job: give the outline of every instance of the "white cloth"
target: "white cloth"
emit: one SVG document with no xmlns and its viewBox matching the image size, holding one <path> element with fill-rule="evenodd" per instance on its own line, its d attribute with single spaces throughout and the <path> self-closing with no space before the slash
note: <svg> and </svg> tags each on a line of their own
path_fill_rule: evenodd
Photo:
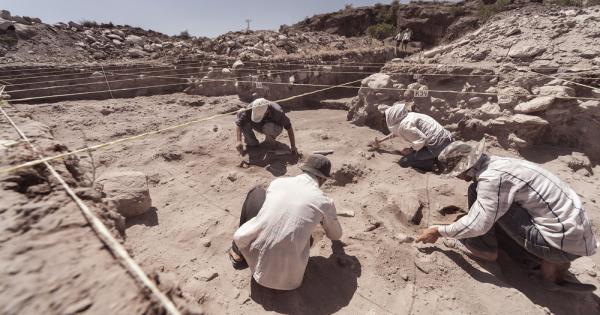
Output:
<svg viewBox="0 0 600 315">
<path fill-rule="evenodd" d="M 342 229 L 337 218 L 335 204 L 320 190 L 316 179 L 305 173 L 297 176 L 275 179 L 267 189 L 265 201 L 257 216 L 244 224 L 235 232 L 233 239 L 243 255 L 252 271 L 254 279 L 263 286 L 274 289 L 285 290 L 290 290 L 300 287 L 309 258 L 309 242 L 311 234 L 320 222 L 323 226 L 327 237 L 333 240 L 339 240 L 342 235 Z"/>
<path fill-rule="evenodd" d="M 400 123 L 406 116 L 408 112 L 404 103 L 396 102 L 389 108 L 385 110 L 386 124 L 389 130 L 393 133 Z"/>
<path fill-rule="evenodd" d="M 270 105 L 275 104 L 275 103 L 269 101 L 263 98 L 259 98 L 255 100 L 248 106 L 252 109 L 251 112 L 251 120 L 256 123 L 257 123 L 261 122 L 265 115 Z"/>
<path fill-rule="evenodd" d="M 433 118 L 424 114 L 409 112 L 405 118 L 390 131 L 396 136 L 406 141 L 413 150 L 418 151 L 427 146 L 432 148 L 436 148 L 436 152 L 431 152 L 437 156 L 444 147 L 447 143 L 452 141 L 452 134 L 447 130 Z"/>
<path fill-rule="evenodd" d="M 468 214 L 453 224 L 443 227 L 439 227 L 440 234 L 445 237 L 462 238 L 476 237 L 484 234 L 491 229 L 494 223 L 509 210 L 510 206 L 515 202 L 528 211 L 533 223 L 547 243 L 558 249 L 574 255 L 585 256 L 593 255 L 596 251 L 597 245 L 596 239 L 592 231 L 590 222 L 578 196 L 569 186 L 555 175 L 535 164 L 524 160 L 509 158 L 490 156 L 489 160 L 476 167 L 477 191 L 477 199 L 470 209 Z"/>
</svg>

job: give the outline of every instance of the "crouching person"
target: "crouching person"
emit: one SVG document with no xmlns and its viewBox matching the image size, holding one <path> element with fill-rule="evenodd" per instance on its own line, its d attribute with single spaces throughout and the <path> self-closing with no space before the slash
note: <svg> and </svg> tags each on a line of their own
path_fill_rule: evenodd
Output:
<svg viewBox="0 0 600 315">
<path fill-rule="evenodd" d="M 242 141 L 242 134 L 247 147 L 255 147 L 260 144 L 254 132 L 256 131 L 265 135 L 265 143 L 270 144 L 274 143 L 276 138 L 280 135 L 283 129 L 287 131 L 290 143 L 290 148 L 293 153 L 297 153 L 294 131 L 293 132 L 291 121 L 283 111 L 279 104 L 267 100 L 263 98 L 258 98 L 248 105 L 249 110 L 245 110 L 238 113 L 236 123 L 236 135 L 237 143 L 236 148 L 241 155 L 244 151 L 244 147 Z"/>
<path fill-rule="evenodd" d="M 318 224 L 322 224 L 327 237 L 333 240 L 339 240 L 342 235 L 342 229 L 337 218 L 334 202 L 320 190 L 320 186 L 330 177 L 331 162 L 323 155 L 311 155 L 301 168 L 304 172 L 296 177 L 278 178 L 271 183 L 266 191 L 256 188 L 250 192 L 242 210 L 240 226 L 233 236 L 233 245 L 229 254 L 234 268 L 241 269 L 248 265 L 256 282 L 264 287 L 280 290 L 293 290 L 301 285 L 308 260 L 312 233 Z"/>
<path fill-rule="evenodd" d="M 401 167 L 411 167 L 425 172 L 432 171 L 436 165 L 438 154 L 448 145 L 453 141 L 452 134 L 431 117 L 427 115 L 408 111 L 403 103 L 398 102 L 385 111 L 386 121 L 390 134 L 382 139 L 375 138 L 374 146 L 378 146 L 382 142 L 397 136 L 410 145 L 399 152 L 404 156 L 400 160 Z"/>
<path fill-rule="evenodd" d="M 473 182 L 468 190 L 469 213 L 451 225 L 443 226 L 435 226 L 424 230 L 417 240 L 426 243 L 433 243 L 441 236 L 460 240 L 448 244 L 475 258 L 494 262 L 497 258 L 498 244 L 495 232 L 500 229 L 525 250 L 539 259 L 544 285 L 553 290 L 569 290 L 580 291 L 595 290 L 594 286 L 569 281 L 568 272 L 571 261 L 583 256 L 592 256 L 596 251 L 597 243 L 587 216 L 578 195 L 566 183 L 550 172 L 533 163 L 519 159 L 491 156 L 484 153 L 484 140 L 475 146 L 458 141 L 448 146 L 439 156 L 440 161 L 447 164 L 450 176 Z"/>
</svg>

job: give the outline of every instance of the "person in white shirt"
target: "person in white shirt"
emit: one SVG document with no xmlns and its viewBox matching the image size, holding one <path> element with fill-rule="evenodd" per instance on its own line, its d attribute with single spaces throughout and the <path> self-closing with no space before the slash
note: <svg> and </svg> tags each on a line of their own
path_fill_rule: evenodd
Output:
<svg viewBox="0 0 600 315">
<path fill-rule="evenodd" d="M 253 189 L 248 196 L 241 214 L 241 225 L 233 235 L 233 246 L 229 253 L 234 268 L 241 269 L 247 264 L 251 269 L 254 280 L 263 287 L 279 290 L 292 290 L 301 286 L 308 261 L 312 233 L 319 224 L 323 226 L 326 236 L 332 240 L 339 240 L 342 235 L 342 229 L 338 220 L 334 202 L 320 190 L 320 186 L 330 177 L 331 163 L 325 156 L 313 154 L 309 156 L 301 168 L 304 172 L 296 177 L 279 178 L 272 181 L 262 198 L 260 189 Z"/>
<path fill-rule="evenodd" d="M 493 156 L 484 153 L 485 142 L 483 139 L 476 147 L 457 140 L 439 154 L 439 159 L 448 166 L 449 176 L 455 177 L 468 181 L 475 181 L 468 189 L 469 213 L 452 224 L 444 226 L 434 226 L 424 230 L 416 240 L 425 243 L 433 243 L 441 236 L 460 240 L 447 243 L 473 257 L 494 262 L 497 258 L 498 243 L 495 232 L 497 227 L 528 252 L 539 259 L 543 279 L 551 290 L 566 290 L 587 291 L 596 287 L 572 282 L 566 277 L 570 262 L 582 256 L 590 256 L 594 254 L 598 245 L 588 218 L 577 193 L 558 177 L 534 163 L 519 159 Z"/>
<path fill-rule="evenodd" d="M 380 143 L 394 137 L 398 137 L 409 146 L 399 151 L 403 156 L 399 163 L 403 167 L 412 167 L 424 171 L 432 171 L 437 163 L 437 156 L 446 146 L 453 142 L 452 134 L 431 117 L 421 113 L 408 112 L 404 103 L 397 102 L 385 111 L 386 121 L 390 134 L 381 139 L 375 138 L 373 146 L 378 147 Z"/>
</svg>

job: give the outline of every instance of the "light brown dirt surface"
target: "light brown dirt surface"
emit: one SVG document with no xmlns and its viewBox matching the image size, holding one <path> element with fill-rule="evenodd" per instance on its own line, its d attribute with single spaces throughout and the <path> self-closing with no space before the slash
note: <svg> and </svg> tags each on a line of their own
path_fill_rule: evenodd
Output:
<svg viewBox="0 0 600 315">
<path fill-rule="evenodd" d="M 313 151 L 330 149 L 335 179 L 324 185 L 324 191 L 334 199 L 339 212 L 354 211 L 354 216 L 339 218 L 344 230 L 343 251 L 332 252 L 331 243 L 320 230 L 316 232 L 309 263 L 302 287 L 291 292 L 275 294 L 253 285 L 248 270 L 236 271 L 231 267 L 227 254 L 246 192 L 257 184 L 266 185 L 278 175 L 289 176 L 299 174 L 298 163 L 283 156 L 258 157 L 253 166 L 240 168 L 241 157 L 235 152 L 234 116 L 224 116 L 205 122 L 109 147 L 92 153 L 97 176 L 120 169 L 140 171 L 147 175 L 153 207 L 146 215 L 126 220 L 123 239 L 133 257 L 147 273 L 154 275 L 179 305 L 198 305 L 207 314 L 250 314 L 270 312 L 302 314 L 598 314 L 600 290 L 580 295 L 545 291 L 540 288 L 531 273 L 504 253 L 497 264 L 481 264 L 438 243 L 426 246 L 401 242 L 404 235 L 413 236 L 429 224 L 449 222 L 457 214 L 443 215 L 438 210 L 451 205 L 465 209 L 467 183 L 398 167 L 397 143 L 392 143 L 375 152 L 368 151 L 366 144 L 381 133 L 375 130 L 350 124 L 343 110 L 315 109 L 289 112 L 296 134 L 298 146 L 305 156 Z M 89 286 L 88 297 L 64 297 L 74 303 L 86 298 L 94 302 L 87 313 L 143 313 L 149 302 L 140 299 L 140 290 L 102 247 L 74 207 L 61 191 L 53 191 L 66 204 L 44 218 L 49 220 L 63 213 L 75 223 L 68 224 L 66 219 L 39 223 L 7 240 L 3 231 L 0 249 L 2 304 L 4 313 L 34 313 L 41 308 L 65 312 L 63 307 L 45 308 L 60 299 L 60 287 Z M 205 97 L 174 94 L 170 95 L 103 101 L 77 101 L 35 105 L 13 105 L 8 114 L 28 117 L 46 126 L 57 141 L 72 149 L 104 142 L 235 109 L 242 105 L 235 97 Z M 556 173 L 580 194 L 597 236 L 600 231 L 600 214 L 596 198 L 600 195 L 598 166 L 589 177 L 574 173 L 560 157 L 572 153 L 564 148 L 535 146 L 522 154 Z M 581 281 L 599 286 L 600 254 L 576 260 L 571 270 Z M 422 204 L 419 224 L 408 222 L 402 214 L 402 201 L 414 197 Z M 88 154 L 80 154 L 79 168 L 89 173 L 93 167 Z M 491 142 L 490 153 L 500 155 L 514 155 Z M 1 126 L 6 138 L 17 139 L 4 121 Z M 16 249 L 34 243 L 27 255 L 19 255 Z M 3 192 L 2 199 L 17 198 L 25 204 L 25 195 L 10 197 Z M 0 215 L 7 216 L 11 210 L 3 207 Z M 284 136 L 278 139 L 286 146 L 289 140 Z"/>
</svg>

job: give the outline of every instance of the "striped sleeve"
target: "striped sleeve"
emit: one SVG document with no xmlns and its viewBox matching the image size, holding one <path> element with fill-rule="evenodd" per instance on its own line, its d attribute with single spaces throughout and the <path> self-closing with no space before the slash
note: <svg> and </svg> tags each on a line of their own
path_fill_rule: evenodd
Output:
<svg viewBox="0 0 600 315">
<path fill-rule="evenodd" d="M 506 180 L 494 171 L 489 177 L 483 174 L 478 178 L 477 189 L 477 198 L 469 210 L 468 214 L 452 224 L 438 228 L 440 234 L 445 237 L 449 237 L 461 239 L 480 236 L 488 232 L 497 220 L 508 211 L 514 200 L 515 194 L 518 189 L 512 182 Z"/>
<path fill-rule="evenodd" d="M 426 135 L 418 129 L 414 123 L 410 121 L 404 122 L 401 126 L 400 132 L 402 137 L 408 142 L 413 150 L 418 151 L 426 145 L 428 140 Z"/>
</svg>

